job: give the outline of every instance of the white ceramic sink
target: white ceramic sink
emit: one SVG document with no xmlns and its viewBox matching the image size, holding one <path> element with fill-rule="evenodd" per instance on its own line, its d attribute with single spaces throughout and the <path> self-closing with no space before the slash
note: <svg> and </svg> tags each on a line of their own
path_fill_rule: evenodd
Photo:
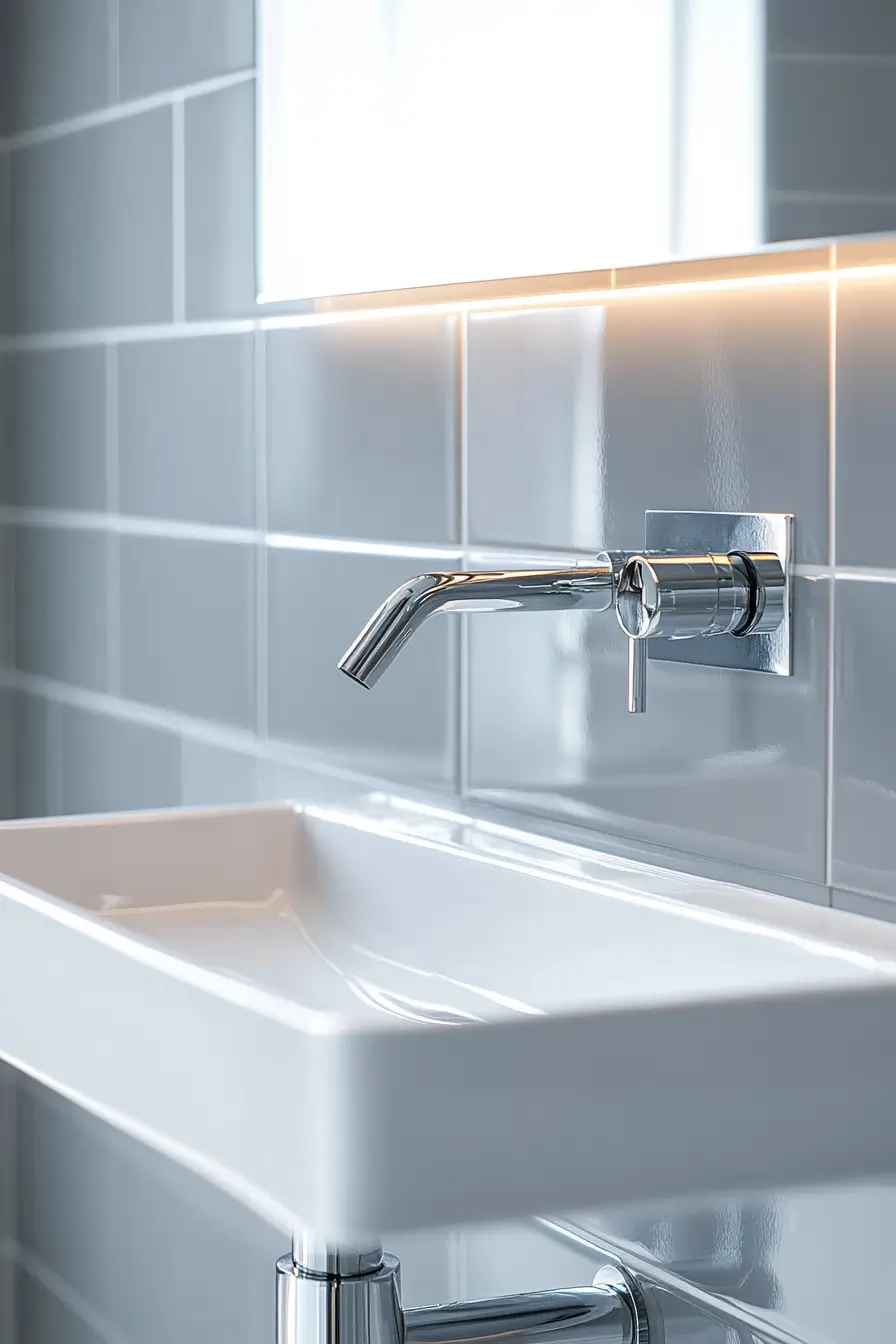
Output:
<svg viewBox="0 0 896 1344">
<path fill-rule="evenodd" d="M 896 1169 L 896 929 L 851 916 L 626 862 L 442 813 L 375 800 L 357 810 L 282 805 L 5 824 L 0 830 L 0 1022 L 0 1054 L 75 1100 L 209 1176 L 270 1217 L 341 1237 L 710 1191 L 829 1180 Z"/>
</svg>

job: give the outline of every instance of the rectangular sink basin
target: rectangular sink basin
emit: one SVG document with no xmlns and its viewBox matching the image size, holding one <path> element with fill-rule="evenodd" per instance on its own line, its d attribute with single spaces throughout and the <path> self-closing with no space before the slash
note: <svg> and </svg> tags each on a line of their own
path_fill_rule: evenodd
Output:
<svg viewBox="0 0 896 1344">
<path fill-rule="evenodd" d="M 677 1196 L 836 1180 L 896 1171 L 896 928 L 833 911 L 613 858 L 438 811 L 376 798 L 355 808 L 278 805 L 10 823 L 0 831 L 0 1055 L 75 1101 L 223 1185 L 268 1218 L 340 1238 Z"/>
</svg>

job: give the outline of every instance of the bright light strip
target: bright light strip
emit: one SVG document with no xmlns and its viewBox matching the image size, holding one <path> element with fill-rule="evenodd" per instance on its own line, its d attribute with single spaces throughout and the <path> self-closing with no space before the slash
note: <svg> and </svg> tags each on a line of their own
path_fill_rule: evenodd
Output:
<svg viewBox="0 0 896 1344">
<path fill-rule="evenodd" d="M 872 279 L 896 276 L 896 262 L 800 272 L 775 272 L 764 275 L 720 277 L 636 286 L 477 299 L 339 310 L 264 318 L 259 323 L 263 329 L 272 330 L 443 314 L 467 314 L 483 312 L 512 312 L 531 309 L 576 306 L 606 306 L 647 298 L 786 287 L 856 278 Z"/>
</svg>

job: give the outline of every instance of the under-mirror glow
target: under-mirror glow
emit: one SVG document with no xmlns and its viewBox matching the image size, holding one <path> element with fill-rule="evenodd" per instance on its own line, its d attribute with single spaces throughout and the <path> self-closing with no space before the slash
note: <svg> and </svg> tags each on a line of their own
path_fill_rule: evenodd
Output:
<svg viewBox="0 0 896 1344">
<path fill-rule="evenodd" d="M 760 0 L 434 0 L 259 0 L 260 120 L 259 277 L 262 300 L 304 298 L 594 269 L 708 252 L 754 250 L 762 241 L 762 164 L 764 79 Z"/>
</svg>

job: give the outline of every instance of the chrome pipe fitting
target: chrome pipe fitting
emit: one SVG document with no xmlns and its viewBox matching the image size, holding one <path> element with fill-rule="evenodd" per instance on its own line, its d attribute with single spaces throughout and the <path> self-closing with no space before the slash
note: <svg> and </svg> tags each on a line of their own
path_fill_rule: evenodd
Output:
<svg viewBox="0 0 896 1344">
<path fill-rule="evenodd" d="M 397 1258 L 380 1254 L 380 1262 L 377 1268 L 361 1274 L 320 1273 L 297 1264 L 291 1253 L 277 1261 L 277 1344 L 404 1344 L 405 1330 L 400 1298 L 400 1268 Z M 334 1252 L 333 1260 L 348 1263 L 353 1257 Z"/>
<path fill-rule="evenodd" d="M 652 1335 L 648 1307 L 635 1278 L 616 1265 L 604 1266 L 590 1286 L 402 1311 L 399 1261 L 375 1248 L 367 1252 L 312 1244 L 309 1256 L 316 1268 L 296 1263 L 296 1241 L 293 1253 L 277 1261 L 277 1344 L 662 1344 Z M 362 1264 L 372 1265 L 376 1266 L 358 1274 L 343 1272 Z M 331 1272 L 321 1272 L 321 1264 L 336 1266 Z"/>
</svg>

